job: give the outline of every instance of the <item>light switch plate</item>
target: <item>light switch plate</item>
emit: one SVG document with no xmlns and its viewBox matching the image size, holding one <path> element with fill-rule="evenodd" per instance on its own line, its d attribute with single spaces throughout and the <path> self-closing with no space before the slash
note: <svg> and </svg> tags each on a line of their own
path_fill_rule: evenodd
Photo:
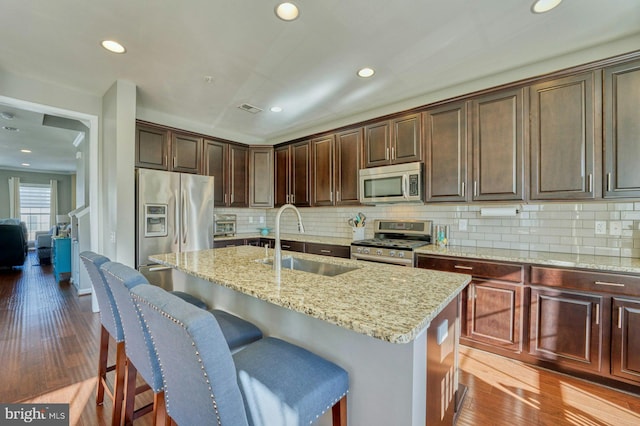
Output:
<svg viewBox="0 0 640 426">
<path fill-rule="evenodd" d="M 598 235 L 606 235 L 607 229 L 607 225 L 606 221 L 596 221 L 595 224 L 595 234 Z"/>
<path fill-rule="evenodd" d="M 458 227 L 459 231 L 467 231 L 467 219 L 460 219 L 458 222 Z"/>
</svg>

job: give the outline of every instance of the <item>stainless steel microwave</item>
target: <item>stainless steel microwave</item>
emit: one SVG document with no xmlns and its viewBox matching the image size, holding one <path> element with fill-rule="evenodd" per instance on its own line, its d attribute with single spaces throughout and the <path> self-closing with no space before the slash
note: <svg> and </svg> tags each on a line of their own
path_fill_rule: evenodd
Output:
<svg viewBox="0 0 640 426">
<path fill-rule="evenodd" d="M 422 163 L 418 162 L 370 168 L 359 170 L 359 194 L 360 202 L 364 204 L 393 203 L 410 202 L 422 202 L 423 172 L 423 168 Z"/>
</svg>

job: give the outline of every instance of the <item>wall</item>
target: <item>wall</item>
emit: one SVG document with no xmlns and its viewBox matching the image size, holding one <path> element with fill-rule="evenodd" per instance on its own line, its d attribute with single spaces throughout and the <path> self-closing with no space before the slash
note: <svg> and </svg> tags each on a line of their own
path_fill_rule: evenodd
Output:
<svg viewBox="0 0 640 426">
<path fill-rule="evenodd" d="M 11 177 L 19 177 L 22 183 L 49 184 L 51 179 L 58 180 L 58 210 L 57 214 L 65 214 L 72 210 L 72 196 L 73 188 L 72 190 L 73 175 L 15 171 L 13 170 L 0 170 L 0 218 L 5 218 L 9 217 L 9 190 L 8 179 Z"/>
<path fill-rule="evenodd" d="M 103 113 L 101 163 L 102 172 L 101 211 L 101 216 L 102 253 L 113 260 L 135 267 L 135 179 L 134 171 L 135 147 L 135 132 L 136 88 L 134 84 L 126 81 L 117 80 L 104 95 L 102 109 Z"/>
<path fill-rule="evenodd" d="M 479 217 L 480 207 L 495 207 L 495 204 L 423 205 L 356 206 L 348 208 L 300 208 L 307 234 L 347 238 L 351 238 L 351 229 L 347 223 L 348 218 L 361 211 L 367 216 L 369 224 L 366 228 L 366 238 L 373 237 L 373 219 L 421 219 L 432 220 L 435 224 L 450 225 L 450 244 L 464 246 L 581 254 L 640 258 L 640 201 L 619 202 L 515 204 L 521 211 L 516 217 L 502 218 Z M 248 219 L 259 217 L 260 210 L 243 209 L 243 213 L 238 215 L 238 228 L 240 232 L 257 232 L 254 225 L 248 224 Z M 286 211 L 282 216 L 281 231 L 287 233 L 297 233 L 297 223 L 293 211 Z M 267 226 L 274 227 L 277 209 L 265 210 Z M 595 221 L 606 221 L 607 235 L 595 235 Z M 621 236 L 609 235 L 612 223 L 621 225 Z M 467 231 L 459 230 L 461 220 L 467 222 Z"/>
</svg>

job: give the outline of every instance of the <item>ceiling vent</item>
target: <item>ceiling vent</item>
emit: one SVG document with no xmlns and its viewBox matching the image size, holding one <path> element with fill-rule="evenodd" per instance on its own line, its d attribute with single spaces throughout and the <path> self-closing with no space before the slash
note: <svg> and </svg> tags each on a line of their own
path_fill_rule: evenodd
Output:
<svg viewBox="0 0 640 426">
<path fill-rule="evenodd" d="M 245 111 L 249 112 L 253 114 L 256 114 L 262 111 L 264 111 L 263 110 L 255 106 L 251 105 L 247 103 L 244 103 L 240 105 L 239 104 L 238 108 Z"/>
</svg>

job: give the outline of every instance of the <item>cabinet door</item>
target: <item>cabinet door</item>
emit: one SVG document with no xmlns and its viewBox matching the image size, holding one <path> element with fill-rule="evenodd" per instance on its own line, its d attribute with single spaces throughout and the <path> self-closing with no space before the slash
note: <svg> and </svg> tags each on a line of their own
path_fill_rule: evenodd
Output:
<svg viewBox="0 0 640 426">
<path fill-rule="evenodd" d="M 276 207 L 289 203 L 290 195 L 289 177 L 290 171 L 289 152 L 289 146 L 286 146 L 275 149 L 274 153 L 275 157 L 274 166 L 274 173 L 275 177 L 274 188 L 274 203 Z"/>
<path fill-rule="evenodd" d="M 230 161 L 229 176 L 230 204 L 231 207 L 248 207 L 248 176 L 249 154 L 249 149 L 246 147 L 234 145 L 229 145 L 229 157 Z"/>
<path fill-rule="evenodd" d="M 350 130 L 336 134 L 335 145 L 335 171 L 334 169 L 335 181 L 334 187 L 335 193 L 336 205 L 348 205 L 359 204 L 358 191 L 358 172 L 361 166 L 362 129 Z"/>
<path fill-rule="evenodd" d="M 251 147 L 249 153 L 250 157 L 249 176 L 249 207 L 268 208 L 273 207 L 273 193 L 274 187 L 273 182 L 274 164 L 273 166 L 274 153 L 272 147 Z"/>
<path fill-rule="evenodd" d="M 613 298 L 612 321 L 612 340 L 611 363 L 611 373 L 615 376 L 621 377 L 635 382 L 640 384 L 640 331 L 640 300 L 636 299 L 627 299 Z"/>
<path fill-rule="evenodd" d="M 406 163 L 409 162 L 422 161 L 422 127 L 420 114 L 412 114 L 391 121 L 392 137 L 390 160 L 392 164 Z"/>
<path fill-rule="evenodd" d="M 365 126 L 364 130 L 365 134 L 364 139 L 364 157 L 365 167 L 374 167 L 389 164 L 390 158 L 390 125 L 388 121 Z"/>
<path fill-rule="evenodd" d="M 168 148 L 169 144 L 168 133 L 166 130 L 139 125 L 136 128 L 136 146 L 135 161 L 136 167 L 164 170 L 168 170 Z"/>
<path fill-rule="evenodd" d="M 473 192 L 472 197 L 473 201 L 496 200 L 524 200 L 523 137 L 523 89 L 518 89 L 485 96 L 472 101 L 473 121 L 472 143 L 473 149 Z"/>
<path fill-rule="evenodd" d="M 214 207 L 228 206 L 228 169 L 228 143 L 206 140 L 204 142 L 204 160 L 203 171 L 205 175 L 214 176 Z"/>
<path fill-rule="evenodd" d="M 601 149 L 600 123 L 600 98 L 601 82 L 600 75 L 590 72 L 533 85 L 530 90 L 531 148 L 531 199 L 537 200 L 552 199 L 591 199 L 595 197 L 601 184 L 599 179 L 593 178 L 596 172 L 595 155 Z"/>
<path fill-rule="evenodd" d="M 467 337 L 479 342 L 486 343 L 520 353 L 522 347 L 522 315 L 523 293 L 523 285 L 491 280 L 474 280 L 468 287 L 467 296 Z"/>
<path fill-rule="evenodd" d="M 465 201 L 466 197 L 467 163 L 467 145 L 466 106 L 465 102 L 457 102 L 426 111 L 423 115 L 426 147 L 425 188 L 427 202 L 442 201 Z"/>
<path fill-rule="evenodd" d="M 291 146 L 291 173 L 290 182 L 292 198 L 291 202 L 297 206 L 311 206 L 311 146 L 310 141 L 296 144 Z"/>
<path fill-rule="evenodd" d="M 602 368 L 603 340 L 603 297 L 595 294 L 583 293 L 541 288 L 532 288 L 531 292 L 530 331 L 530 353 L 538 358 L 551 361 L 559 366 L 575 368 L 588 371 L 600 372 Z"/>
<path fill-rule="evenodd" d="M 313 206 L 330 206 L 335 204 L 334 199 L 334 175 L 333 171 L 334 167 L 334 135 L 330 135 L 325 137 L 312 140 L 313 160 Z"/>
<path fill-rule="evenodd" d="M 199 173 L 200 171 L 202 140 L 201 138 L 172 133 L 171 143 L 172 151 L 172 171 L 187 173 Z"/>
<path fill-rule="evenodd" d="M 640 110 L 640 61 L 630 63 L 605 69 L 604 94 L 605 115 L 604 128 L 605 139 L 604 160 L 604 197 L 640 197 L 640 168 L 637 163 L 640 156 L 640 120 L 637 115 Z"/>
</svg>

